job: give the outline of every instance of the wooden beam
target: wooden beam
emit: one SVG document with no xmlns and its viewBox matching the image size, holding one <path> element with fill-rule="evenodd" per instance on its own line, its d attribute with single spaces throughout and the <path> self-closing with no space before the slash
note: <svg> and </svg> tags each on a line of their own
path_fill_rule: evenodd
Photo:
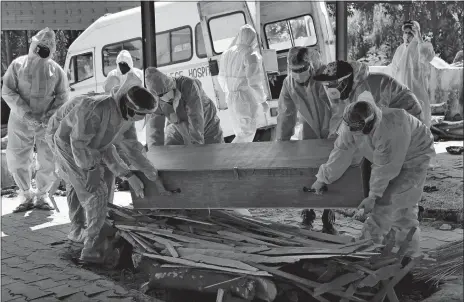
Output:
<svg viewBox="0 0 464 302">
<path fill-rule="evenodd" d="M 323 195 L 304 192 L 303 187 L 310 187 L 315 180 L 320 165 L 326 162 L 335 142 L 328 140 L 306 140 L 304 141 L 276 142 L 262 142 L 243 144 L 229 144 L 174 146 L 163 146 L 150 149 L 147 156 L 157 169 L 166 188 L 171 191 L 179 189 L 181 193 L 175 193 L 171 196 L 160 196 L 155 185 L 142 174 L 137 172 L 145 185 L 145 198 L 139 198 L 132 194 L 134 208 L 262 208 L 266 207 L 323 208 L 357 207 L 363 198 L 361 171 L 359 167 L 352 167 L 336 182 L 328 186 L 328 191 Z"/>
</svg>

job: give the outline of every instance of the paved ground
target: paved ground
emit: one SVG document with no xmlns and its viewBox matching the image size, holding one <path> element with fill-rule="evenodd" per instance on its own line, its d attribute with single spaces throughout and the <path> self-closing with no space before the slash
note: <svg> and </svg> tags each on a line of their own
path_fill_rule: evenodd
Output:
<svg viewBox="0 0 464 302">
<path fill-rule="evenodd" d="M 2 198 L 1 241 L 1 301 L 136 301 L 131 292 L 99 275 L 76 266 L 68 260 L 60 258 L 66 244 L 56 244 L 65 239 L 69 226 L 69 221 L 67 217 L 68 208 L 64 197 L 55 197 L 61 213 L 40 211 L 35 210 L 24 213 L 13 214 L 12 210 L 19 204 L 17 198 Z M 425 224 L 422 228 L 422 245 L 424 249 L 433 248 L 444 243 L 462 238 L 463 230 L 459 228 L 451 231 L 438 230 Z M 296 223 L 299 219 L 299 210 L 282 209 L 269 213 L 253 213 L 260 216 L 287 223 Z M 341 232 L 355 236 L 359 234 L 362 224 L 354 219 L 340 216 L 337 220 L 337 227 Z M 125 205 L 130 201 L 130 195 L 126 192 L 117 192 L 115 198 L 115 204 Z M 320 213 L 314 228 L 320 229 Z"/>
<path fill-rule="evenodd" d="M 66 244 L 55 244 L 65 239 L 69 228 L 69 221 L 67 217 L 67 208 L 65 198 L 58 196 L 57 201 L 61 213 L 41 211 L 36 210 L 24 213 L 13 214 L 12 210 L 18 205 L 17 198 L 2 198 L 1 241 L 1 301 L 102 301 L 135 301 L 131 293 L 120 286 L 96 274 L 75 266 L 68 260 L 60 258 Z"/>
</svg>

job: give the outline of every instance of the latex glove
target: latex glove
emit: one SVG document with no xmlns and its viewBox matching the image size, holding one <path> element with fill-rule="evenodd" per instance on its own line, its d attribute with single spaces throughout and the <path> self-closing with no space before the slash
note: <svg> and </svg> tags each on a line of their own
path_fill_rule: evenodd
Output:
<svg viewBox="0 0 464 302">
<path fill-rule="evenodd" d="M 158 179 L 158 172 L 154 167 L 153 169 L 146 171 L 143 172 L 148 179 L 154 182 Z"/>
<path fill-rule="evenodd" d="M 270 107 L 267 101 L 266 101 L 262 103 L 261 103 L 263 108 L 263 112 L 266 113 L 269 111 L 269 107 Z"/>
<path fill-rule="evenodd" d="M 128 178 L 128 182 L 130 186 L 133 190 L 137 197 L 144 198 L 144 185 L 142 181 L 134 174 Z"/>
<path fill-rule="evenodd" d="M 325 183 L 318 181 L 317 181 L 311 186 L 312 187 L 310 188 L 315 190 L 315 194 L 322 195 L 323 189 L 326 185 Z"/>
<path fill-rule="evenodd" d="M 24 116 L 24 118 L 28 124 L 35 127 L 39 127 L 41 124 L 40 120 L 33 114 L 31 112 L 27 112 Z"/>
<path fill-rule="evenodd" d="M 362 201 L 358 207 L 358 209 L 364 209 L 364 213 L 366 214 L 372 211 L 375 205 L 375 199 L 371 198 L 372 197 L 367 197 Z"/>
<path fill-rule="evenodd" d="M 94 167 L 94 168 L 87 170 L 86 176 L 87 176 L 85 189 L 90 193 L 95 193 L 99 187 L 101 179 L 100 170 L 98 167 Z"/>
</svg>

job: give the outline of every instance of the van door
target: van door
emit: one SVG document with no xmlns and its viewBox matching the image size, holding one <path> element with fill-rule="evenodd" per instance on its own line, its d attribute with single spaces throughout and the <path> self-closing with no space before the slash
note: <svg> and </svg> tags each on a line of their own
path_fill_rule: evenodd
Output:
<svg viewBox="0 0 464 302">
<path fill-rule="evenodd" d="M 246 2 L 235 2 L 201 1 L 197 3 L 207 56 L 209 61 L 209 67 L 219 111 L 227 109 L 227 105 L 225 99 L 225 95 L 220 86 L 217 77 L 219 73 L 219 62 L 220 56 L 229 46 L 239 31 L 240 27 L 246 24 L 251 25 L 259 34 L 259 30 L 256 30 L 255 25 L 251 16 L 249 8 Z M 262 48 L 260 39 L 258 39 L 260 52 Z M 268 97 L 270 94 L 269 87 L 266 86 Z M 263 80 L 268 81 L 266 73 Z"/>
<path fill-rule="evenodd" d="M 83 50 L 76 53 L 70 54 L 69 60 L 67 60 L 66 70 L 70 87 L 70 97 L 72 97 L 88 93 L 96 92 L 96 84 L 94 47 L 89 49 Z"/>
</svg>

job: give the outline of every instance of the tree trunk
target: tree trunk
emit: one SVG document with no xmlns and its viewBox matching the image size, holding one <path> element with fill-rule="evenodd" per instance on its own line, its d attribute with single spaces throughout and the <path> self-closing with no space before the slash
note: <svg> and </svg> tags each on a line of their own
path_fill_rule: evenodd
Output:
<svg viewBox="0 0 464 302">
<path fill-rule="evenodd" d="M 5 31 L 4 34 L 5 43 L 6 53 L 6 62 L 8 66 L 12 61 L 12 51 L 10 41 L 10 31 Z"/>
<path fill-rule="evenodd" d="M 434 1 L 430 1 L 432 2 L 428 2 L 432 5 L 431 13 L 432 13 L 431 19 L 432 23 L 433 38 L 432 36 L 432 45 L 436 46 L 437 45 L 436 41 L 438 34 L 438 27 L 437 8 L 437 3 Z"/>
</svg>

